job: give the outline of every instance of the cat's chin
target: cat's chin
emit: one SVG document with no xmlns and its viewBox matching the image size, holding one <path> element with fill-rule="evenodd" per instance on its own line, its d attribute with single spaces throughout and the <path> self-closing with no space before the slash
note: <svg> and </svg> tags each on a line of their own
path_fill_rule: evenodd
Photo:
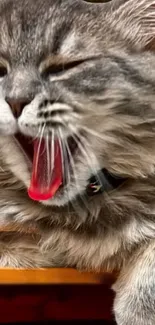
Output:
<svg viewBox="0 0 155 325">
<path fill-rule="evenodd" d="M 50 200 L 40 201 L 40 202 L 42 205 L 47 206 L 53 206 L 62 207 L 66 205 L 70 202 L 74 200 L 75 200 L 75 199 L 77 195 L 77 193 L 72 193 L 72 195 L 69 199 L 67 192 L 64 190 L 63 192 L 59 190 L 58 191 L 53 198 L 49 199 Z"/>
<path fill-rule="evenodd" d="M 85 190 L 87 185 L 87 181 L 86 181 L 82 183 L 80 189 L 79 187 L 77 188 L 74 183 L 69 184 L 60 188 L 51 199 L 46 200 L 42 200 L 39 202 L 45 206 L 54 206 L 61 207 L 66 205 L 70 202 L 71 202 L 75 201 L 78 197 L 83 196 L 83 194 Z"/>
</svg>

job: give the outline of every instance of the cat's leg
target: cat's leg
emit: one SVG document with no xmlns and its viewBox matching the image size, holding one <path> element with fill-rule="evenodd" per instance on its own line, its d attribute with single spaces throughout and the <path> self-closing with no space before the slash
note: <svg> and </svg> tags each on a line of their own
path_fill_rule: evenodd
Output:
<svg viewBox="0 0 155 325">
<path fill-rule="evenodd" d="M 116 320 L 118 325 L 155 325 L 155 241 L 152 241 L 147 247 L 143 247 L 134 257 L 122 271 L 116 283 L 113 287 L 116 293 L 114 308 Z"/>
</svg>

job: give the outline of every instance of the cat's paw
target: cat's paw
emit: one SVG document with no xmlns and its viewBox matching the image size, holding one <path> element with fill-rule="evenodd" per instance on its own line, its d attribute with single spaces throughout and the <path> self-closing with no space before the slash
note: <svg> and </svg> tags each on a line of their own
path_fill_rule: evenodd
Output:
<svg viewBox="0 0 155 325">
<path fill-rule="evenodd" d="M 114 304 L 114 312 L 117 325 L 155 325 L 155 304 L 153 303 L 151 305 L 149 301 L 148 303 L 147 297 L 143 296 L 143 298 L 142 299 L 140 291 L 138 296 L 133 296 L 132 291 L 129 290 L 128 292 L 122 292 L 122 294 L 116 295 L 115 301 Z"/>
</svg>

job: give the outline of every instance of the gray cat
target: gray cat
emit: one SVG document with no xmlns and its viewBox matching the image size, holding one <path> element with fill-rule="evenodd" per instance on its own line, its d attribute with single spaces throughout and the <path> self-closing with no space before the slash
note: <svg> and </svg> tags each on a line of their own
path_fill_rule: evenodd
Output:
<svg viewBox="0 0 155 325">
<path fill-rule="evenodd" d="M 80 0 L 0 0 L 0 228 L 0 267 L 38 267 L 67 266 L 96 271 L 104 269 L 110 270 L 117 269 L 121 271 L 114 288 L 116 295 L 114 308 L 117 325 L 155 325 L 155 55 L 149 50 L 155 37 L 155 0 L 118 0 L 103 4 L 93 4 Z"/>
</svg>

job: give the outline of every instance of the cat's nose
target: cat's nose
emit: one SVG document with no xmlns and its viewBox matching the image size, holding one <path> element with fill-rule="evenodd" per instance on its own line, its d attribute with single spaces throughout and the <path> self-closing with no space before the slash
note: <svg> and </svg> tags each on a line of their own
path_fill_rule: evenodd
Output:
<svg viewBox="0 0 155 325">
<path fill-rule="evenodd" d="M 23 99 L 25 98 L 18 99 L 7 97 L 5 99 L 7 103 L 8 103 L 15 118 L 19 118 L 25 106 L 28 105 L 31 101 L 32 100 Z"/>
</svg>

